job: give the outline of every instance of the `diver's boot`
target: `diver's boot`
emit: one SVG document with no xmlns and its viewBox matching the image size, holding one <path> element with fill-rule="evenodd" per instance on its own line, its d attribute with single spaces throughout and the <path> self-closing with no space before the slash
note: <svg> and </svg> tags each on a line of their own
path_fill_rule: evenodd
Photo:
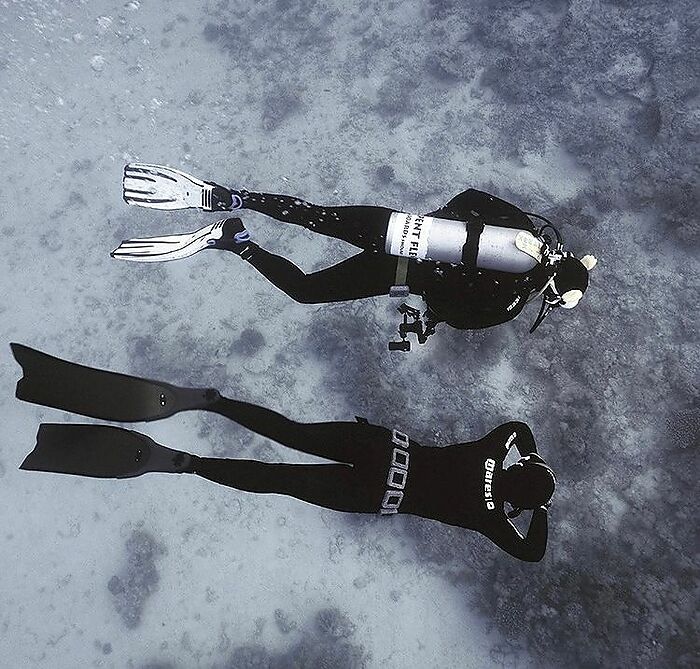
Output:
<svg viewBox="0 0 700 669">
<path fill-rule="evenodd" d="M 250 241 L 250 235 L 239 218 L 228 218 L 203 227 L 193 232 L 166 236 L 124 240 L 111 254 L 112 258 L 138 262 L 163 262 L 187 258 L 207 248 L 222 249 L 232 251 L 246 259 L 257 246 Z"/>
<path fill-rule="evenodd" d="M 249 231 L 245 227 L 240 218 L 233 217 L 223 220 L 220 238 L 208 241 L 208 248 L 218 249 L 231 251 L 247 260 L 257 246 L 251 241 L 251 237 Z"/>
</svg>

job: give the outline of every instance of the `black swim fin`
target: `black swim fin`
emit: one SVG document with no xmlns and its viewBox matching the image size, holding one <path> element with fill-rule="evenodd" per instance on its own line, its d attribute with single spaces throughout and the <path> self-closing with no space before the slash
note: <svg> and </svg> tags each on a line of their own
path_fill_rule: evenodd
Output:
<svg viewBox="0 0 700 669">
<path fill-rule="evenodd" d="M 61 473 L 100 478 L 127 478 L 139 476 L 147 472 L 183 473 L 187 471 L 192 459 L 189 454 L 164 447 L 145 435 L 126 429 L 109 426 L 64 423 L 60 424 L 41 424 L 38 431 L 36 446 L 21 464 L 20 469 L 38 471 Z"/>
<path fill-rule="evenodd" d="M 29 402 L 60 409 L 94 418 L 126 422 L 149 421 L 165 418 L 181 411 L 209 408 L 220 399 L 219 391 L 212 389 L 181 388 L 166 383 L 88 367 L 66 361 L 17 343 L 12 343 L 11 348 L 15 358 L 22 368 L 25 376 L 17 382 L 16 398 Z"/>
</svg>

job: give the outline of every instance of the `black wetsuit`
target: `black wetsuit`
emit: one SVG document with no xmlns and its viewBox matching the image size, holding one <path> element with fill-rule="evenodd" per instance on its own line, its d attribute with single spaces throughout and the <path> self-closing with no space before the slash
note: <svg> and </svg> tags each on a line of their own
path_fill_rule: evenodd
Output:
<svg viewBox="0 0 700 669">
<path fill-rule="evenodd" d="M 385 240 L 391 209 L 374 206 L 322 207 L 290 196 L 242 191 L 232 191 L 242 199 L 243 207 L 347 242 L 360 248 L 363 252 L 329 268 L 307 275 L 291 262 L 254 245 L 252 254 L 247 258 L 252 265 L 275 285 L 298 302 L 307 303 L 336 302 L 386 294 L 395 282 L 397 258 L 385 254 Z M 430 261 L 410 261 L 406 282 L 411 293 L 422 296 L 427 303 L 432 321 L 443 322 L 460 329 L 475 329 L 493 326 L 511 320 L 522 310 L 531 291 L 538 288 L 537 268 L 528 274 L 510 274 Z M 436 217 L 464 221 L 473 220 L 488 224 L 534 231 L 535 227 L 527 216 L 517 207 L 481 191 L 469 189 L 454 198 L 444 207 L 427 215 Z"/>
<path fill-rule="evenodd" d="M 193 457 L 190 471 L 215 482 L 249 492 L 284 494 L 328 509 L 358 513 L 407 513 L 478 531 L 515 557 L 529 561 L 539 561 L 543 556 L 547 541 L 547 512 L 535 510 L 526 538 L 522 537 L 505 515 L 501 465 L 510 447 L 515 446 L 522 455 L 536 451 L 533 435 L 528 426 L 520 422 L 510 422 L 500 426 L 478 441 L 439 447 L 423 447 L 402 433 L 362 421 L 304 424 L 294 422 L 275 412 L 255 405 L 221 398 L 216 410 L 246 427 L 291 448 L 335 461 L 331 464 L 281 464 L 246 460 Z"/>
</svg>

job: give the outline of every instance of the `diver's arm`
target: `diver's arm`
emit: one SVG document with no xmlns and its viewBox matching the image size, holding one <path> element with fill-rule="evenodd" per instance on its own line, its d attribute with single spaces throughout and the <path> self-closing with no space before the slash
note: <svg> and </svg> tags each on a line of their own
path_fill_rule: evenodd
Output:
<svg viewBox="0 0 700 669">
<path fill-rule="evenodd" d="M 537 562 L 543 558 L 546 549 L 548 534 L 547 512 L 545 507 L 541 507 L 533 511 L 527 534 L 524 538 L 512 523 L 505 519 L 493 527 L 480 531 L 486 536 L 492 540 L 495 544 L 513 556 L 524 561 Z"/>
<path fill-rule="evenodd" d="M 511 447 L 515 447 L 521 457 L 533 453 L 537 453 L 534 436 L 528 425 L 521 421 L 509 421 L 495 428 L 484 437 L 493 453 L 495 458 L 500 456 L 500 462 L 506 457 Z"/>
<path fill-rule="evenodd" d="M 427 215 L 463 221 L 469 218 L 478 218 L 503 227 L 513 227 L 533 231 L 535 227 L 531 220 L 525 215 L 523 211 L 514 205 L 488 193 L 474 189 L 468 189 L 453 198 L 443 207 Z"/>
<path fill-rule="evenodd" d="M 537 453 L 536 445 L 533 433 L 526 423 L 519 421 L 511 421 L 505 425 L 509 430 L 516 435 L 509 446 L 516 448 L 521 457 L 533 453 Z"/>
<path fill-rule="evenodd" d="M 515 227 L 532 231 L 536 227 L 519 207 L 488 193 L 470 188 L 470 201 L 472 208 L 481 214 L 481 216 L 491 219 L 498 225 L 502 225 L 506 227 Z"/>
<path fill-rule="evenodd" d="M 505 323 L 514 319 L 522 310 L 526 303 L 526 299 L 517 299 L 509 297 L 508 302 L 498 306 L 492 305 L 488 308 L 484 308 L 483 301 L 475 300 L 473 306 L 458 304 L 446 314 L 444 320 L 453 328 L 470 330 L 487 328 Z M 507 308 L 513 303 L 512 309 Z"/>
<path fill-rule="evenodd" d="M 442 264 L 440 268 L 442 275 L 426 272 L 423 287 L 424 299 L 449 325 L 458 329 L 478 329 L 490 327 L 507 322 L 517 317 L 526 305 L 529 291 L 524 285 L 502 273 L 486 272 L 476 274 L 465 272 L 463 268 L 446 266 Z"/>
</svg>

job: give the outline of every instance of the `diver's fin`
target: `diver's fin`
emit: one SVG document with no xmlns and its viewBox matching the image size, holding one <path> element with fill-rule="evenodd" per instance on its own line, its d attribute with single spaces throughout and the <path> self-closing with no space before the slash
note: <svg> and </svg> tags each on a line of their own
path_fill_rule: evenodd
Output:
<svg viewBox="0 0 700 669">
<path fill-rule="evenodd" d="M 182 259 L 193 255 L 202 250 L 214 245 L 223 236 L 223 220 L 213 224 L 208 225 L 194 232 L 175 235 L 125 240 L 110 255 L 114 258 L 131 261 L 142 262 L 163 262 Z"/>
<path fill-rule="evenodd" d="M 125 240 L 110 254 L 113 258 L 138 262 L 164 262 L 186 258 L 208 248 L 228 248 L 250 240 L 250 236 L 237 218 L 228 218 L 206 226 L 194 232 L 175 235 Z M 239 241 L 240 233 L 236 234 L 239 228 L 248 235 Z"/>
<path fill-rule="evenodd" d="M 139 163 L 131 163 L 124 166 L 123 187 L 123 198 L 127 203 L 149 208 L 165 210 L 176 210 L 192 208 L 202 209 L 206 211 L 226 211 L 240 207 L 242 203 L 240 197 L 224 187 L 214 183 L 204 181 L 177 169 L 158 165 Z"/>
<path fill-rule="evenodd" d="M 22 368 L 24 375 L 17 383 L 16 397 L 25 401 L 100 419 L 128 422 L 157 420 L 185 410 L 204 409 L 216 403 L 220 396 L 217 390 L 209 389 L 182 388 L 161 382 L 88 367 L 62 360 L 20 344 L 12 343 L 11 348 L 15 358 Z"/>
<path fill-rule="evenodd" d="M 164 447 L 145 435 L 130 430 L 109 426 L 62 423 L 64 424 L 40 424 L 34 449 L 20 465 L 20 469 L 70 474 L 101 478 L 130 478 L 149 472 L 183 473 L 187 471 L 192 459 L 189 454 Z"/>
</svg>

